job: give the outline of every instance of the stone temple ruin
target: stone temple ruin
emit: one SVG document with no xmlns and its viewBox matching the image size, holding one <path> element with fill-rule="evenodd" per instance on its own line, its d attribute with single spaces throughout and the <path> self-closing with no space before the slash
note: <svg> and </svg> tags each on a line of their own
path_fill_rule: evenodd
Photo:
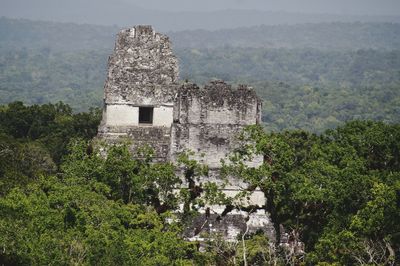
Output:
<svg viewBox="0 0 400 266">
<path fill-rule="evenodd" d="M 114 53 L 109 57 L 108 74 L 105 86 L 103 119 L 99 128 L 98 138 L 110 143 L 115 143 L 127 138 L 132 141 L 131 147 L 132 151 L 145 144 L 151 146 L 155 151 L 154 160 L 176 162 L 178 155 L 189 150 L 194 152 L 193 158 L 209 166 L 210 174 L 206 179 L 218 183 L 218 170 L 221 166 L 220 160 L 226 158 L 238 144 L 237 135 L 245 126 L 261 123 L 261 101 L 253 90 L 245 85 L 235 89 L 221 81 L 214 81 L 202 88 L 190 83 L 179 82 L 178 62 L 172 51 L 170 42 L 167 36 L 154 32 L 151 26 L 137 26 L 118 32 Z M 190 238 L 196 238 L 202 230 L 209 230 L 209 226 L 225 235 L 226 239 L 232 239 L 241 231 L 246 230 L 246 221 L 250 230 L 264 229 L 273 237 L 272 226 L 266 213 L 254 213 L 245 219 L 241 213 L 232 212 L 223 219 L 217 219 L 225 206 L 212 206 L 212 215 L 201 215 L 194 220 L 192 228 L 188 228 L 186 235 Z M 225 194 L 234 195 L 243 184 L 233 178 L 224 189 Z M 251 198 L 251 204 L 264 205 L 265 200 L 261 192 L 256 191 Z M 250 164 L 256 166 L 262 164 L 262 158 L 255 158 Z"/>
</svg>

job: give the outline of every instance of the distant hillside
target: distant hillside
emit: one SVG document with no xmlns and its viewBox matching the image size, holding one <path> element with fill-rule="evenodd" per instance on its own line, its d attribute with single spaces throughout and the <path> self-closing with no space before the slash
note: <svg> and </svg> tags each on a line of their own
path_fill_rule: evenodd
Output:
<svg viewBox="0 0 400 266">
<path fill-rule="evenodd" d="M 44 49 L 26 50 L 21 50 L 5 53 L 7 52 L 0 53 L 0 104 L 11 102 L 17 100 L 30 104 L 43 103 L 63 101 L 70 104 L 76 110 L 86 110 L 90 107 L 96 106 L 100 106 L 103 93 L 102 89 L 106 75 L 106 64 L 110 50 L 71 52 L 56 52 L 43 48 Z"/>
<path fill-rule="evenodd" d="M 380 49 L 391 50 L 400 48 L 400 24 L 390 23 L 328 23 L 268 26 L 264 25 L 245 28 L 229 29 L 214 31 L 199 30 L 175 32 L 167 32 L 171 39 L 175 48 L 213 48 L 229 46 L 233 47 L 278 48 L 313 48 L 325 50 L 346 50 L 369 49 Z M 12 19 L 1 17 L 0 22 L 0 50 L 11 50 L 21 48 L 33 49 L 46 47 L 56 51 L 72 51 L 85 50 L 112 49 L 116 34 L 120 28 L 116 26 L 103 26 L 82 24 L 45 22 L 19 19 Z M 160 29 L 155 28 L 158 32 Z"/>
<path fill-rule="evenodd" d="M 400 83 L 400 50 L 386 51 L 382 50 L 332 51 L 324 51 L 316 49 L 256 48 L 227 47 L 211 49 L 177 49 L 177 54 L 181 64 L 181 78 L 192 80 L 200 83 L 204 83 L 211 78 L 217 78 L 232 81 L 252 82 L 264 80 L 281 81 L 291 84 L 307 84 L 315 86 L 346 87 L 372 86 L 379 87 Z"/>
<path fill-rule="evenodd" d="M 41 49 L 46 48 L 55 51 L 70 51 L 87 50 L 112 49 L 115 37 L 118 30 L 117 26 L 102 26 L 83 24 L 65 23 L 61 23 L 38 21 L 34 21 L 23 19 L 12 19 L 0 17 L 0 50 L 30 49 Z"/>
<path fill-rule="evenodd" d="M 177 48 L 212 48 L 229 46 L 234 47 L 253 47 L 257 48 L 261 47 L 276 48 L 313 48 L 325 50 L 346 50 L 369 49 L 400 49 L 400 24 L 392 23 L 342 23 L 337 22 L 333 23 L 325 23 L 289 25 L 282 25 L 268 26 L 264 25 L 245 28 L 228 29 L 213 31 L 198 30 L 175 32 L 168 33 Z"/>
</svg>

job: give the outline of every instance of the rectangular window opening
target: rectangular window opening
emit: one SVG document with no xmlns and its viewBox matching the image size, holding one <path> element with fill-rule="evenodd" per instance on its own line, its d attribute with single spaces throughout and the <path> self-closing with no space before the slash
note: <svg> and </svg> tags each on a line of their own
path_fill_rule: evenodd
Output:
<svg viewBox="0 0 400 266">
<path fill-rule="evenodd" d="M 153 107 L 139 107 L 139 124 L 153 124 Z"/>
</svg>

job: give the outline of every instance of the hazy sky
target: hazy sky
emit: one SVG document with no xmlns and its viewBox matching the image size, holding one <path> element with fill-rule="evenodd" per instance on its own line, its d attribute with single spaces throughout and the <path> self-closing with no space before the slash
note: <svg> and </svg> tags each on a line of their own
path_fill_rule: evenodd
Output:
<svg viewBox="0 0 400 266">
<path fill-rule="evenodd" d="M 263 24 L 267 25 L 340 21 L 344 22 L 365 21 L 373 22 L 380 21 L 400 23 L 400 0 L 0 0 L 0 15 L 12 18 L 25 18 L 35 20 L 39 20 L 125 26 L 139 24 L 151 24 L 162 30 L 206 29 L 213 30 L 223 28 L 230 28 L 243 27 Z M 288 13 L 268 12 L 264 11 L 285 11 Z M 393 15 L 391 16 L 378 16 L 380 15 Z M 217 12 L 209 11 L 226 10 Z M 358 16 L 360 15 L 372 15 L 370 16 Z"/>
<path fill-rule="evenodd" d="M 122 0 L 143 7 L 151 9 L 156 9 L 174 11 L 209 11 L 225 9 L 252 9 L 274 11 L 302 12 L 305 13 L 324 13 L 347 14 L 362 14 L 381 15 L 385 14 L 394 15 L 400 15 L 400 0 Z"/>
</svg>

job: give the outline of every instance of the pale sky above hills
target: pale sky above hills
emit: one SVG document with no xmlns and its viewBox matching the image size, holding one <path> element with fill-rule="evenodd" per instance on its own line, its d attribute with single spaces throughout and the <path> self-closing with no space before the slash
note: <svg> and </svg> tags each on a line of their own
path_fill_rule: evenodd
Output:
<svg viewBox="0 0 400 266">
<path fill-rule="evenodd" d="M 134 6 L 141 7 L 152 10 L 173 11 L 211 11 L 231 9 L 245 9 L 269 11 L 279 11 L 309 13 L 318 13 L 341 14 L 348 15 L 352 14 L 357 15 L 400 15 L 400 0 L 95 0 L 79 0 L 76 4 L 74 0 L 0 0 L 0 9 L 7 10 L 8 6 L 15 5 L 21 8 L 25 5 L 31 8 L 32 4 L 38 9 L 43 8 L 44 12 L 47 6 L 54 4 L 64 6 L 68 3 L 77 5 L 77 9 L 81 5 L 91 5 L 95 9 L 113 5 L 117 6 L 127 4 L 133 8 Z M 104 13 L 108 12 L 105 8 Z M 24 11 L 29 12 L 29 10 Z"/>
<path fill-rule="evenodd" d="M 314 13 L 352 14 L 361 15 L 400 15 L 400 0 L 122 0 L 125 2 L 132 3 L 136 5 L 150 9 L 156 9 L 172 11 L 211 11 L 227 9 L 250 9 L 270 11 L 284 11 L 291 12 Z"/>
<path fill-rule="evenodd" d="M 0 0 L 0 16 L 38 20 L 61 22 L 86 23 L 91 24 L 128 26 L 138 24 L 151 24 L 162 30 L 208 29 L 213 30 L 223 28 L 232 28 L 259 25 L 268 25 L 306 23 L 314 23 L 338 21 L 345 22 L 400 22 L 400 0 Z"/>
</svg>

